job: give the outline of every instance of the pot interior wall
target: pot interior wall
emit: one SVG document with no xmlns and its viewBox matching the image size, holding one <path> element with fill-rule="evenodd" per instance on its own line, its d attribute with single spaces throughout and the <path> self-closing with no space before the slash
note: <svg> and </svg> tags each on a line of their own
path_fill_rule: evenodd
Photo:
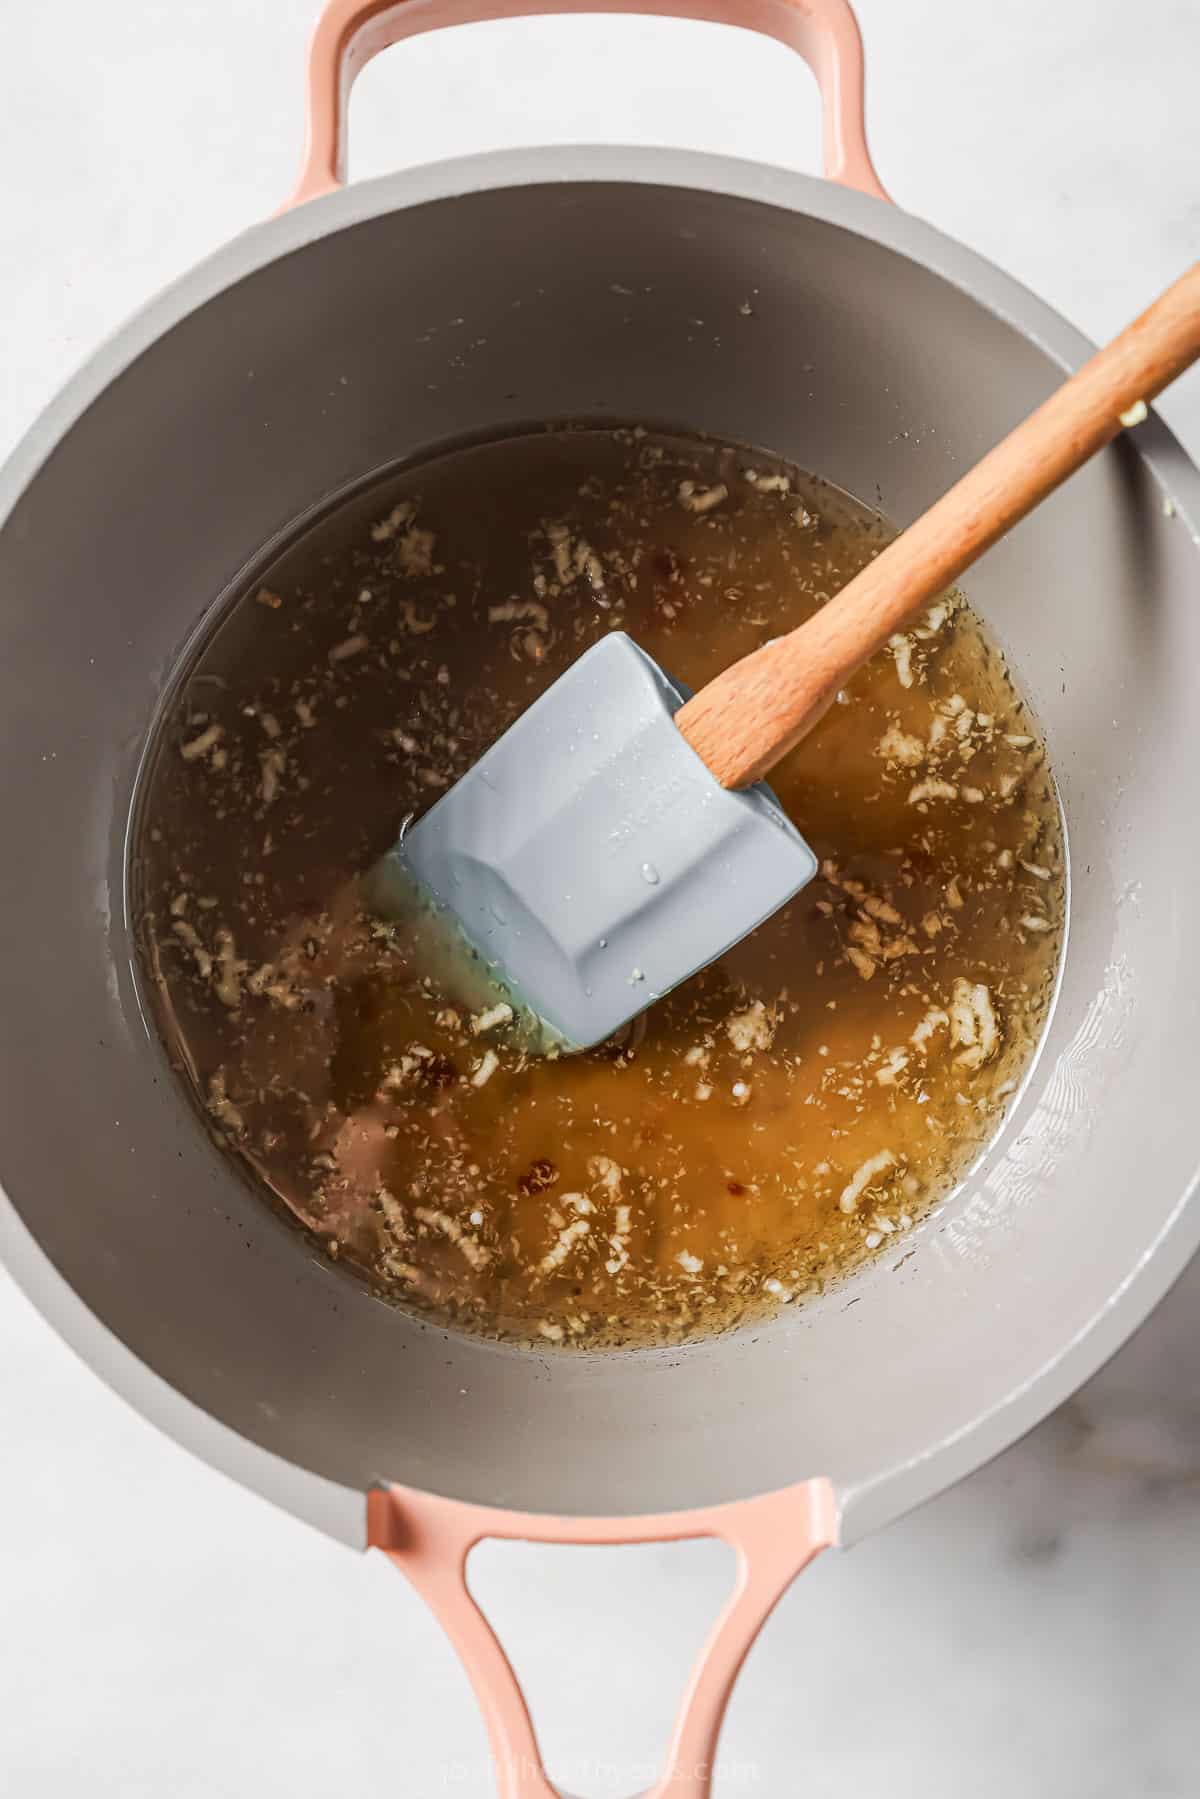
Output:
<svg viewBox="0 0 1200 1799">
<path fill-rule="evenodd" d="M 256 1443 L 353 1487 L 387 1476 L 466 1498 L 551 1510 L 632 1511 L 737 1497 L 821 1471 L 851 1485 L 926 1454 L 1026 1385 L 1101 1313 L 1164 1229 L 1195 1165 L 1191 1090 L 1200 994 L 1182 897 L 1195 889 L 1197 852 L 1176 774 L 1189 754 L 1200 640 L 1195 551 L 1131 451 L 1110 452 L 988 558 L 969 583 L 1044 720 L 1066 805 L 1074 868 L 1071 944 L 1063 990 L 1042 1061 L 1003 1139 L 905 1263 L 757 1333 L 680 1352 L 611 1357 L 538 1356 L 452 1337 L 384 1306 L 318 1256 L 243 1186 L 197 1124 L 137 1007 L 122 884 L 125 827 L 136 762 L 156 698 L 188 635 L 240 567 L 317 502 L 376 467 L 459 435 L 545 418 L 613 416 L 704 429 L 790 456 L 906 521 L 1051 387 L 1060 372 L 1023 334 L 941 276 L 850 229 L 783 208 L 688 189 L 593 182 L 501 189 L 404 208 L 328 233 L 217 294 L 148 348 L 87 411 L 33 479 L 0 537 L 4 869 L 0 894 L 4 1021 L 0 1090 L 0 1179 L 25 1222 L 90 1308 L 178 1390 Z"/>
</svg>

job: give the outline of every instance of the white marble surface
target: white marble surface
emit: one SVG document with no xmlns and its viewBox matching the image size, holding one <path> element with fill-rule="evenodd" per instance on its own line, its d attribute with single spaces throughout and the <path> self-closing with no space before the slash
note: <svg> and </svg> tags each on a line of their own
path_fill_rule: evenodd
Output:
<svg viewBox="0 0 1200 1799">
<path fill-rule="evenodd" d="M 1133 1343 L 1073 1403 L 998 1462 L 884 1536 L 813 1568 L 786 1599 L 752 1657 L 728 1719 L 718 1794 L 772 1799 L 1189 1799 L 1200 1790 L 1200 1266 L 1195 1266 Z M 99 1385 L 0 1276 L 0 1790 L 16 1799 L 182 1799 L 491 1794 L 483 1738 L 463 1676 L 420 1604 L 380 1560 L 350 1555 L 189 1459 Z M 0 365 L 0 453 L 97 339 L 148 294 L 283 196 L 297 156 L 301 48 L 313 0 L 59 0 L 53 7 L 5 7 L 0 75 L 0 298 L 6 330 Z M 1200 9 L 1193 0 L 1007 0 L 1003 9 L 949 0 L 861 0 L 876 160 L 896 199 L 997 259 L 1095 336 L 1113 329 L 1197 253 L 1200 236 Z M 400 50 L 368 72 L 354 113 L 357 172 L 494 145 L 570 139 L 682 143 L 811 167 L 817 112 L 809 81 L 781 50 L 700 27 L 583 21 L 461 31 Z M 481 1554 L 476 1581 L 528 1681 L 552 1771 L 587 1799 L 617 1799 L 650 1779 L 683 1669 L 724 1588 L 722 1552 L 710 1547 L 582 1552 L 502 1547 Z M 1200 377 L 1191 376 L 1163 409 L 1200 456 Z"/>
</svg>

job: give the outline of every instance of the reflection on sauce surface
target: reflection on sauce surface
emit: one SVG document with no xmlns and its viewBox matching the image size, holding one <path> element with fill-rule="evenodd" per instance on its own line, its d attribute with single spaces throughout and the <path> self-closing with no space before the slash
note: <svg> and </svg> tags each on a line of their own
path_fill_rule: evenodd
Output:
<svg viewBox="0 0 1200 1799">
<path fill-rule="evenodd" d="M 434 986 L 405 932 L 364 915 L 354 880 L 591 641 L 619 626 L 692 688 L 820 606 L 890 537 L 886 525 L 848 496 L 765 455 L 646 432 L 571 429 L 476 444 L 386 478 L 318 520 L 229 611 L 198 654 L 164 724 L 141 799 L 135 866 L 143 942 L 167 1045 L 223 1142 L 341 1258 L 400 1301 L 482 1333 L 586 1347 L 682 1340 L 800 1304 L 875 1252 L 899 1260 L 909 1233 L 993 1133 L 1043 1027 L 1061 938 L 1064 845 L 1041 741 L 994 644 L 961 599 L 942 601 L 874 661 L 770 780 L 822 862 L 821 874 L 781 914 L 650 1012 L 621 1043 L 572 1059 L 528 1058 L 505 1023 L 474 1019 Z"/>
</svg>

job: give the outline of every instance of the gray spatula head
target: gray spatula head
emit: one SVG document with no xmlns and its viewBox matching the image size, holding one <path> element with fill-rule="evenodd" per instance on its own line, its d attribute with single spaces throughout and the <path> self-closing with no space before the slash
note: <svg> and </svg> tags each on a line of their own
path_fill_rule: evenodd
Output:
<svg viewBox="0 0 1200 1799">
<path fill-rule="evenodd" d="M 548 1026 L 550 1035 L 572 1050 L 596 1045 L 748 933 L 803 887 L 816 871 L 816 859 L 764 783 L 738 793 L 724 790 L 674 726 L 673 716 L 688 696 L 628 636 L 614 631 L 589 650 L 536 701 L 376 867 L 368 891 L 371 905 L 387 915 L 411 913 L 415 889 L 440 913 L 452 916 L 480 973 Z"/>
</svg>

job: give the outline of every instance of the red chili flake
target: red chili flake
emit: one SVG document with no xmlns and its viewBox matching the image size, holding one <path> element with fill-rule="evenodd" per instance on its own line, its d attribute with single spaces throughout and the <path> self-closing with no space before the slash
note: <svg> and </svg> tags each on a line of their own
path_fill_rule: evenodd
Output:
<svg viewBox="0 0 1200 1799">
<path fill-rule="evenodd" d="M 727 1181 L 727 1190 L 731 1195 L 740 1196 L 744 1194 L 747 1190 L 745 1186 L 740 1182 L 732 1179 Z"/>
</svg>

